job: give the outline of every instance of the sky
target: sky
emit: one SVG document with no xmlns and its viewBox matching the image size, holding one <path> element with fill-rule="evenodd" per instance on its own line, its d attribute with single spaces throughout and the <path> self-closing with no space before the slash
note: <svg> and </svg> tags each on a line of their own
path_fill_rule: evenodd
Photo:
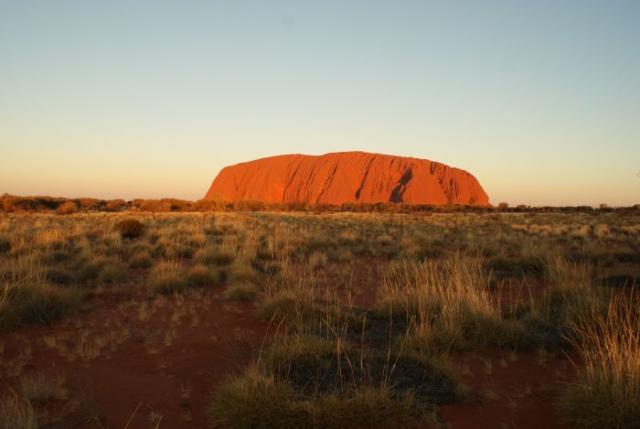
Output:
<svg viewBox="0 0 640 429">
<path fill-rule="evenodd" d="M 640 203 L 640 1 L 555 1 L 326 1 L 61 1 L 0 0 L 0 193 L 107 198 L 202 198 L 218 171 L 226 165 L 277 154 L 294 153 L 316 154 L 356 150 L 431 159 L 468 170 L 477 177 L 494 203 L 545 205 L 630 205 Z"/>
</svg>

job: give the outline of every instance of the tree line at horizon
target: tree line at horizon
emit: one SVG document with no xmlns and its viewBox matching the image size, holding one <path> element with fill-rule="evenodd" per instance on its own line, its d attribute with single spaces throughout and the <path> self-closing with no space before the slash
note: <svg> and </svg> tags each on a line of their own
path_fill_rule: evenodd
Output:
<svg viewBox="0 0 640 429">
<path fill-rule="evenodd" d="M 640 204 L 626 207 L 610 207 L 603 203 L 596 207 L 584 205 L 578 206 L 539 206 L 519 205 L 512 207 L 503 202 L 495 206 L 446 205 L 413 204 L 388 202 L 372 203 L 364 203 L 350 202 L 339 205 L 296 203 L 267 203 L 259 201 L 247 201 L 199 200 L 193 201 L 174 198 L 150 199 L 134 199 L 130 200 L 118 199 L 74 198 L 43 196 L 20 196 L 5 194 L 0 197 L 0 212 L 9 213 L 51 212 L 64 215 L 85 212 L 111 212 L 130 211 L 153 212 L 199 212 L 222 211 L 265 211 L 344 212 L 386 212 L 395 213 L 430 212 L 473 212 L 477 213 L 496 212 L 557 212 L 640 211 Z"/>
</svg>

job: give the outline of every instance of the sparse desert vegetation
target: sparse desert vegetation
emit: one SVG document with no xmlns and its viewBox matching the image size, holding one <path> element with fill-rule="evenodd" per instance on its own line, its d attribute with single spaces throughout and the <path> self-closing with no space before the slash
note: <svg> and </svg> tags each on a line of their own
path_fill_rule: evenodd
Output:
<svg viewBox="0 0 640 429">
<path fill-rule="evenodd" d="M 353 427 L 521 427 L 636 427 L 640 414 L 639 340 L 637 279 L 640 272 L 640 211 L 635 209 L 538 212 L 522 210 L 378 212 L 211 212 L 169 213 L 130 211 L 124 201 L 105 202 L 104 212 L 78 212 L 90 202 L 75 202 L 73 211 L 63 200 L 48 213 L 4 213 L 0 218 L 0 383 L 0 427 L 167 427 L 290 428 Z"/>
</svg>

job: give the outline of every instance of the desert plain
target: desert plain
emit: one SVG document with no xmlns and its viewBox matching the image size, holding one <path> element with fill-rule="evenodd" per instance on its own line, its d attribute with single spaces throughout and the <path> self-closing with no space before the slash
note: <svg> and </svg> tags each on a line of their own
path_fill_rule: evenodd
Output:
<svg viewBox="0 0 640 429">
<path fill-rule="evenodd" d="M 297 428 L 390 427 L 449 428 L 635 427 L 640 419 L 639 396 L 640 362 L 637 277 L 640 272 L 640 211 L 636 209 L 511 210 L 504 207 L 479 210 L 364 211 L 311 210 L 307 211 L 234 210 L 175 213 L 128 210 L 112 212 L 65 211 L 0 214 L 0 344 L 0 428 Z"/>
</svg>

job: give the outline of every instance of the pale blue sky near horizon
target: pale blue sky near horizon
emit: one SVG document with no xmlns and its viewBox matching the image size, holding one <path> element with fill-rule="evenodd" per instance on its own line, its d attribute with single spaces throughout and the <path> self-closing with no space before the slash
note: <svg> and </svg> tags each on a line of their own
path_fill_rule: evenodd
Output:
<svg viewBox="0 0 640 429">
<path fill-rule="evenodd" d="M 321 1 L 172 1 L 0 1 L 0 193 L 109 198 L 202 198 L 215 174 L 226 165 L 272 155 L 360 150 L 430 159 L 468 170 L 479 179 L 493 203 L 545 205 L 630 205 L 640 203 L 640 1 Z"/>
</svg>

